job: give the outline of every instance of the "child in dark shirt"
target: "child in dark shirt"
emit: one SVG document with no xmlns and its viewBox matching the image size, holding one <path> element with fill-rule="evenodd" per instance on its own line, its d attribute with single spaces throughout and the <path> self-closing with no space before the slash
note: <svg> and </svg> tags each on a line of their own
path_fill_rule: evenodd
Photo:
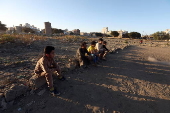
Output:
<svg viewBox="0 0 170 113">
<path fill-rule="evenodd" d="M 82 44 L 81 42 L 81 47 L 79 48 L 78 49 L 76 53 L 76 57 L 78 60 L 80 64 L 80 66 L 84 66 L 82 67 L 87 68 L 87 65 L 91 64 L 90 63 L 90 54 L 87 50 L 87 45 L 86 44 L 88 43 L 84 42 Z"/>
<path fill-rule="evenodd" d="M 103 57 L 105 60 L 106 55 L 109 51 L 110 50 L 106 47 L 107 43 L 106 41 L 103 41 L 103 45 L 104 53 Z"/>
</svg>

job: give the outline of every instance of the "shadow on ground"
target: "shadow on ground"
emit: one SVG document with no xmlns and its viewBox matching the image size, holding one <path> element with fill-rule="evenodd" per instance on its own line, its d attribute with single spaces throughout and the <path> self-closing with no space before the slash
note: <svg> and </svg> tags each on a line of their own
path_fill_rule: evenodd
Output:
<svg viewBox="0 0 170 113">
<path fill-rule="evenodd" d="M 19 100 L 11 109 L 5 112 L 17 112 L 17 108 L 21 107 L 23 109 L 20 111 L 25 111 L 31 113 L 113 113 L 116 111 L 122 113 L 169 113 L 170 109 L 169 92 L 170 87 L 169 76 L 169 72 L 170 66 L 163 65 L 159 65 L 149 62 L 137 55 L 138 51 L 140 47 L 133 46 L 121 51 L 117 54 L 109 54 L 106 62 L 100 63 L 98 67 L 94 67 L 90 66 L 90 68 L 82 71 L 77 71 L 70 74 L 65 75 L 67 78 L 67 80 L 62 82 L 63 81 L 56 80 L 55 85 L 62 92 L 61 96 L 57 97 L 53 97 L 49 95 L 47 90 L 42 96 L 34 95 L 30 95 Z M 26 104 L 32 101 L 36 102 L 29 106 Z"/>
</svg>

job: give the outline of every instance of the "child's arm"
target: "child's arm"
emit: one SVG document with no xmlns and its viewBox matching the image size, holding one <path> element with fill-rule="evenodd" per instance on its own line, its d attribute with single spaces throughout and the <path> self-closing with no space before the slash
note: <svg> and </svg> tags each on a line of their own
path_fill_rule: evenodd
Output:
<svg viewBox="0 0 170 113">
<path fill-rule="evenodd" d="M 43 60 L 44 61 L 40 62 L 40 65 L 43 71 L 43 72 L 48 73 L 54 72 L 56 69 L 54 68 L 49 68 L 47 64 L 48 64 L 47 61 Z"/>
<path fill-rule="evenodd" d="M 53 68 L 57 68 L 58 66 L 54 59 L 53 60 L 52 62 Z"/>
<path fill-rule="evenodd" d="M 103 45 L 103 48 L 107 51 L 109 51 L 105 45 Z"/>
<path fill-rule="evenodd" d="M 95 47 L 97 50 L 98 52 L 100 48 L 99 46 L 100 46 L 98 42 Z"/>
<path fill-rule="evenodd" d="M 85 53 L 88 53 L 86 54 L 90 55 L 90 51 L 89 53 L 87 49 L 86 48 Z"/>
<path fill-rule="evenodd" d="M 81 57 L 84 57 L 86 55 L 82 53 L 84 52 L 81 51 L 81 49 L 79 49 L 79 53 Z"/>
</svg>

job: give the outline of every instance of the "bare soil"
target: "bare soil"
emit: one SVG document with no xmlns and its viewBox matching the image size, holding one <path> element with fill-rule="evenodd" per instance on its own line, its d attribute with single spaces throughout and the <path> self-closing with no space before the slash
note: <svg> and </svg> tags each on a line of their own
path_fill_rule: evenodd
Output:
<svg viewBox="0 0 170 113">
<path fill-rule="evenodd" d="M 79 69 L 65 73 L 66 81 L 55 80 L 55 85 L 61 93 L 61 96 L 56 97 L 52 97 L 49 93 L 46 85 L 39 89 L 33 94 L 27 93 L 26 96 L 22 96 L 16 99 L 9 108 L 2 113 L 69 113 L 169 113 L 170 109 L 170 65 L 159 64 L 148 61 L 148 57 L 152 57 L 160 61 L 170 61 L 170 48 L 168 47 L 161 48 L 157 47 L 131 45 L 131 46 L 114 54 L 108 54 L 107 61 L 102 61 L 97 67 L 91 66 L 87 69 Z M 33 44 L 31 48 L 24 47 L 22 48 L 17 47 L 12 51 L 8 49 L 7 50 L 1 49 L 1 58 L 11 60 L 9 61 L 2 61 L 0 71 L 2 84 L 6 77 L 16 76 L 14 78 L 18 76 L 22 75 L 25 80 L 29 78 L 35 66 L 36 61 L 38 56 L 41 56 L 41 52 L 45 45 L 52 45 L 56 47 L 56 60 L 64 62 L 65 57 L 69 58 L 75 56 L 75 51 L 78 47 L 78 43 L 63 43 L 50 39 L 44 42 Z M 46 89 L 45 93 L 39 96 L 38 93 L 44 89 Z M 10 64 L 10 61 L 20 62 L 19 64 L 15 63 Z M 59 57 L 66 55 L 63 59 L 59 59 Z M 1 91 L 6 86 L 1 85 Z M 108 44 L 112 44 L 111 42 Z"/>
</svg>

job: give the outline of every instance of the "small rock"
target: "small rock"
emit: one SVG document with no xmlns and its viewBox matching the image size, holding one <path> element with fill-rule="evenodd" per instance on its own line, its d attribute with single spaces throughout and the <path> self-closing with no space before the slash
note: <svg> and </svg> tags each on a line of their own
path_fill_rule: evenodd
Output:
<svg viewBox="0 0 170 113">
<path fill-rule="evenodd" d="M 33 88 L 30 92 L 31 95 L 35 94 Z"/>
<path fill-rule="evenodd" d="M 45 89 L 41 90 L 38 94 L 39 96 L 43 95 L 46 90 L 47 89 Z"/>
<path fill-rule="evenodd" d="M 31 106 L 34 102 L 35 104 L 35 101 L 31 101 L 31 102 L 27 104 L 27 106 Z"/>
<path fill-rule="evenodd" d="M 23 94 L 26 93 L 28 87 L 25 86 L 21 84 L 21 85 L 12 84 L 10 88 L 6 90 L 4 94 L 6 101 L 10 101 Z"/>
<path fill-rule="evenodd" d="M 74 70 L 76 67 L 77 66 L 73 63 L 69 63 L 68 65 L 67 63 L 67 67 L 71 70 Z"/>
<path fill-rule="evenodd" d="M 2 110 L 8 109 L 7 108 L 7 102 L 6 104 L 4 97 L 1 102 L 1 104 Z"/>
<path fill-rule="evenodd" d="M 18 111 L 21 111 L 22 109 L 23 108 L 18 108 Z"/>
<path fill-rule="evenodd" d="M 38 89 L 39 88 L 46 83 L 46 80 L 44 76 L 39 77 L 35 75 L 33 76 L 29 79 L 29 83 L 32 89 Z"/>
</svg>

